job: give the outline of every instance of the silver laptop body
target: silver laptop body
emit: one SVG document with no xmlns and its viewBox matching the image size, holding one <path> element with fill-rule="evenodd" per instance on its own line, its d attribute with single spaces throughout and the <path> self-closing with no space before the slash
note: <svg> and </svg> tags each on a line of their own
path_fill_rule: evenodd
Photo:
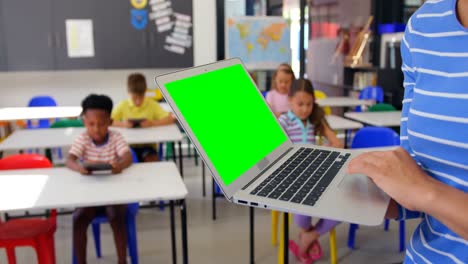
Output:
<svg viewBox="0 0 468 264">
<path fill-rule="evenodd" d="M 236 65 L 242 65 L 245 75 L 249 75 L 245 67 L 239 59 L 230 59 L 210 64 L 187 69 L 159 76 L 155 80 L 168 104 L 171 106 L 176 117 L 197 149 L 212 175 L 228 200 L 238 204 L 293 213 L 366 225 L 377 225 L 382 222 L 389 202 L 389 197 L 385 194 L 370 180 L 364 175 L 350 175 L 346 173 L 347 164 L 359 153 L 352 150 L 337 149 L 309 144 L 294 144 L 288 139 L 231 183 L 226 185 L 216 169 L 177 105 L 166 88 L 166 84 Z M 301 175 L 291 175 L 301 164 L 305 171 L 297 169 Z M 318 177 L 313 177 L 322 166 L 322 171 Z M 288 174 L 284 171 L 288 168 L 293 168 L 293 172 Z M 290 189 L 294 191 L 299 188 L 300 193 L 292 192 L 285 195 Z M 326 162 L 331 163 L 330 167 L 322 165 Z M 198 89 L 198 93 L 204 93 L 203 89 Z M 255 147 L 250 150 L 255 152 Z M 294 180 L 288 179 L 289 175 Z M 218 85 L 206 83 L 206 85 Z M 322 185 L 317 191 L 318 185 Z M 255 87 L 254 81 L 250 80 Z M 291 166 L 292 161 L 296 164 Z M 309 187 L 305 189 L 307 183 Z M 301 181 L 297 180 L 302 177 Z"/>
</svg>

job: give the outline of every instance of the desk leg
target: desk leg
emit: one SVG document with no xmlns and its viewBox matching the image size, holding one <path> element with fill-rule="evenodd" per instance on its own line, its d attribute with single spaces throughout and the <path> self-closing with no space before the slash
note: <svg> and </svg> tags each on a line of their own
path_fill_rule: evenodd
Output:
<svg viewBox="0 0 468 264">
<path fill-rule="evenodd" d="M 212 220 L 216 220 L 216 193 L 215 182 L 214 178 L 212 178 Z"/>
<path fill-rule="evenodd" d="M 206 181 L 205 177 L 206 178 L 205 164 L 202 160 L 201 162 L 202 168 L 202 193 L 204 198 L 206 195 Z"/>
<path fill-rule="evenodd" d="M 170 220 L 171 236 L 171 240 L 172 254 L 173 264 L 176 264 L 177 262 L 177 257 L 176 234 L 175 225 L 174 206 L 174 201 L 171 200 L 170 203 Z"/>
<path fill-rule="evenodd" d="M 289 246 L 288 248 L 289 242 L 289 214 L 287 213 L 283 213 L 283 220 L 284 236 L 283 240 L 284 238 L 283 246 L 284 244 L 283 251 L 283 255 L 284 259 L 283 264 L 288 264 L 289 258 L 288 254 L 289 252 Z"/>
<path fill-rule="evenodd" d="M 180 173 L 183 179 L 184 176 L 183 171 L 183 156 L 182 145 L 182 141 L 180 141 L 178 142 L 179 150 L 179 165 Z"/>
<path fill-rule="evenodd" d="M 255 242 L 254 222 L 254 207 L 249 207 L 250 221 L 250 263 L 253 264 L 255 263 Z"/>
<path fill-rule="evenodd" d="M 181 212 L 181 216 L 182 234 L 182 241 L 183 259 L 183 264 L 188 264 L 188 247 L 187 228 L 187 217 L 186 213 L 187 207 L 184 198 L 181 202 L 180 208 Z"/>
<path fill-rule="evenodd" d="M 345 149 L 348 148 L 348 143 L 350 134 L 352 130 L 345 130 L 344 146 Z"/>
<path fill-rule="evenodd" d="M 177 162 L 176 157 L 175 142 L 171 142 L 169 143 L 172 149 L 172 158 L 174 163 L 175 163 Z"/>
</svg>

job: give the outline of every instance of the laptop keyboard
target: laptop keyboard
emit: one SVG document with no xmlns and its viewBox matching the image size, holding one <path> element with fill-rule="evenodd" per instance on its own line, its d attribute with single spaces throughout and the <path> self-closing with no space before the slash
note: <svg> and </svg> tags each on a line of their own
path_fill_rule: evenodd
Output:
<svg viewBox="0 0 468 264">
<path fill-rule="evenodd" d="M 253 195 L 286 201 L 312 206 L 316 203 L 351 154 L 340 154 L 340 152 L 307 148 L 301 148 L 283 164 L 250 193 Z"/>
</svg>

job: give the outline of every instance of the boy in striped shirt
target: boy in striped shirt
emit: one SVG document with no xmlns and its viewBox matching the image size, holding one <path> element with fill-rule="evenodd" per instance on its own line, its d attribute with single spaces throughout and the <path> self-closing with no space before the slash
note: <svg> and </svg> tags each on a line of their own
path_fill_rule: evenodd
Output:
<svg viewBox="0 0 468 264">
<path fill-rule="evenodd" d="M 104 95 L 99 95 L 91 94 L 82 101 L 83 114 L 83 119 L 86 131 L 75 140 L 70 150 L 66 165 L 71 169 L 86 175 L 90 173 L 83 166 L 80 162 L 95 163 L 105 163 L 112 164 L 112 173 L 119 173 L 124 169 L 130 166 L 132 162 L 132 158 L 129 147 L 123 138 L 118 132 L 107 130 L 111 124 L 111 115 L 113 104 L 111 99 Z M 75 210 L 74 215 L 73 238 L 74 248 L 78 264 L 86 263 L 86 253 L 87 231 L 88 226 L 97 215 L 105 213 L 109 220 L 114 236 L 117 252 L 119 264 L 126 263 L 126 232 L 125 223 L 126 205 L 110 205 L 108 206 L 79 208 Z"/>
</svg>

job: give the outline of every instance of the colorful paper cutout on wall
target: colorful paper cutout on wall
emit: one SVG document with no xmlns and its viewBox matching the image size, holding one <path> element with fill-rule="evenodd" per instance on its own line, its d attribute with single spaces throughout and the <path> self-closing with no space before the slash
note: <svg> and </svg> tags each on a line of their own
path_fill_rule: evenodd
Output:
<svg viewBox="0 0 468 264">
<path fill-rule="evenodd" d="M 148 11 L 145 9 L 132 9 L 131 12 L 131 23 L 134 28 L 138 30 L 141 30 L 145 28 L 148 23 Z"/>
<path fill-rule="evenodd" d="M 146 0 L 130 0 L 132 6 L 137 9 L 142 9 L 146 7 L 148 1 Z"/>
</svg>

